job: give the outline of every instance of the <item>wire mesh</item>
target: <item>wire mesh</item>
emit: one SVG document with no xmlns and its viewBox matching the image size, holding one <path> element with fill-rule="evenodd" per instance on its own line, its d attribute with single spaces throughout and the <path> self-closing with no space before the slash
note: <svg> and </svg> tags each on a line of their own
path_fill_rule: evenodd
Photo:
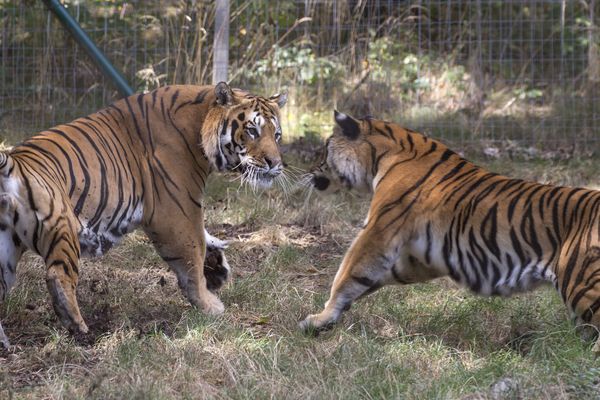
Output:
<svg viewBox="0 0 600 400">
<path fill-rule="evenodd" d="M 360 116 L 367 114 L 395 121 L 459 146 L 496 145 L 532 150 L 599 151 L 600 141 L 600 0 L 493 0 L 231 0 L 229 74 L 233 85 L 268 95 L 287 87 L 291 98 L 285 114 L 288 136 L 317 137 L 328 134 L 334 108 Z M 0 0 L 0 135 L 10 141 L 101 108 L 117 98 L 117 93 L 39 1 Z M 85 30 L 139 92 L 172 83 L 210 84 L 213 51 L 214 1 L 150 0 L 140 1 L 72 0 L 64 2 Z"/>
</svg>

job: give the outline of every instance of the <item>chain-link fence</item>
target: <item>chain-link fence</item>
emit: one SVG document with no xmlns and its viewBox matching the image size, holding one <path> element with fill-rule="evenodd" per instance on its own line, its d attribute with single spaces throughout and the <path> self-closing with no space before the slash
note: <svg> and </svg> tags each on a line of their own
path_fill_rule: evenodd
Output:
<svg viewBox="0 0 600 400">
<path fill-rule="evenodd" d="M 288 136 L 313 136 L 328 134 L 333 107 L 361 116 L 367 114 L 396 121 L 457 145 L 498 143 L 509 146 L 588 151 L 600 148 L 600 0 L 410 0 L 231 0 L 229 74 L 232 84 L 266 95 L 286 87 L 290 92 L 290 102 L 285 113 Z M 98 109 L 117 98 L 116 90 L 99 72 L 39 0 L 0 0 L 0 134 L 11 140 Z M 141 91 L 172 83 L 210 83 L 215 1 L 189 0 L 66 0 L 67 8 L 136 89 Z"/>
</svg>

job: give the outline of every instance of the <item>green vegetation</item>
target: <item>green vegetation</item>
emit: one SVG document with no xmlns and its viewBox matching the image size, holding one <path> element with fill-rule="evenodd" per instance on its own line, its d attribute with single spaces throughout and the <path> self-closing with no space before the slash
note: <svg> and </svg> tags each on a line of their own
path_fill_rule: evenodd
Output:
<svg viewBox="0 0 600 400">
<path fill-rule="evenodd" d="M 218 399 L 427 398 L 580 399 L 598 398 L 600 365 L 591 352 L 592 343 L 580 340 L 560 299 L 551 287 L 505 299 L 477 297 L 447 279 L 405 287 L 387 287 L 355 304 L 337 326 L 313 339 L 298 332 L 295 324 L 307 314 L 319 310 L 327 296 L 328 287 L 345 251 L 359 227 L 368 205 L 365 199 L 345 192 L 328 198 L 300 191 L 287 197 L 275 189 L 258 195 L 239 187 L 233 176 L 212 175 L 206 201 L 208 229 L 214 234 L 233 241 L 227 253 L 234 270 L 233 280 L 220 292 L 227 309 L 221 318 L 208 317 L 188 305 L 180 293 L 175 280 L 142 234 L 136 233 L 102 259 L 83 261 L 78 297 L 92 336 L 78 342 L 61 328 L 48 302 L 41 261 L 28 254 L 18 270 L 18 285 L 0 311 L 3 324 L 16 347 L 15 352 L 0 351 L 0 398 L 111 399 L 213 398 Z M 569 161 L 488 162 L 491 170 L 540 181 L 591 186 L 598 185 L 599 161 L 573 159 Z"/>
<path fill-rule="evenodd" d="M 319 136 L 330 122 L 333 107 L 360 116 L 368 114 L 396 121 L 459 145 L 514 141 L 542 149 L 572 148 L 586 153 L 590 143 L 596 146 L 600 68 L 599 2 L 585 1 L 429 1 L 353 1 L 231 0 L 230 37 L 230 81 L 236 86 L 266 95 L 287 87 L 291 97 L 283 118 L 288 138 Z M 117 98 L 115 91 L 45 9 L 41 1 L 0 0 L 0 131 L 0 138 L 12 142 L 41 129 L 96 111 Z M 166 84 L 210 84 L 213 49 L 214 1 L 151 0 L 140 2 L 121 0 L 64 0 L 70 11 L 136 90 L 147 91 Z"/>
</svg>

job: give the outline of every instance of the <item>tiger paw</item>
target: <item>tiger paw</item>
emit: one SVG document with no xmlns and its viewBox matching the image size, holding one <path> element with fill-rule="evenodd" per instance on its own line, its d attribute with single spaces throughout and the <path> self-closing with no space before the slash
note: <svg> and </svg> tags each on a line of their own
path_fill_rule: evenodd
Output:
<svg viewBox="0 0 600 400">
<path fill-rule="evenodd" d="M 11 350 L 11 346 L 9 341 L 6 335 L 2 335 L 1 337 L 0 335 L 0 343 L 1 347 L 10 352 Z"/>
<path fill-rule="evenodd" d="M 81 321 L 77 322 L 71 322 L 69 321 L 68 329 L 72 335 L 84 335 L 88 334 L 89 330 L 89 329 L 86 324 L 82 319 Z"/>
<path fill-rule="evenodd" d="M 1 322 L 0 325 L 0 343 L 6 350 L 10 350 L 11 346 L 8 338 L 4 332 Z"/>
<path fill-rule="evenodd" d="M 307 316 L 303 321 L 301 321 L 298 326 L 301 331 L 307 334 L 316 336 L 321 332 L 330 329 L 336 321 L 330 321 L 324 320 L 320 317 L 320 313 Z"/>
<path fill-rule="evenodd" d="M 204 313 L 215 316 L 222 314 L 224 311 L 224 306 L 222 302 L 215 295 L 208 291 L 208 296 L 206 296 L 206 299 L 201 300 L 201 308 Z"/>
<path fill-rule="evenodd" d="M 227 281 L 230 275 L 230 267 L 221 248 L 215 247 L 207 247 L 207 249 L 204 264 L 204 273 L 206 280 L 208 289 L 212 292 L 214 292 L 224 285 Z"/>
<path fill-rule="evenodd" d="M 592 352 L 596 358 L 600 355 L 600 336 L 596 341 L 593 347 L 592 348 Z"/>
<path fill-rule="evenodd" d="M 10 212 L 14 210 L 14 201 L 12 196 L 8 193 L 0 193 L 0 213 L 4 214 Z"/>
</svg>

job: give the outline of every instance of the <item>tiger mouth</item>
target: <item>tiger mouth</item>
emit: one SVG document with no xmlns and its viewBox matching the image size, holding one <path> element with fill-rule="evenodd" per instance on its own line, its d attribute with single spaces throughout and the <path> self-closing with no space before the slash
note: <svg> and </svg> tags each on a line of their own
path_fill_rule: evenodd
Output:
<svg viewBox="0 0 600 400">
<path fill-rule="evenodd" d="M 242 164 L 235 168 L 234 170 L 242 174 L 250 173 L 255 174 L 258 176 L 270 179 L 276 178 L 278 176 L 282 173 L 282 170 L 280 169 L 275 170 L 271 169 Z"/>
<path fill-rule="evenodd" d="M 267 169 L 243 164 L 234 169 L 234 170 L 240 173 L 242 182 L 249 185 L 254 189 L 267 189 L 271 187 L 275 179 L 276 178 L 281 175 L 282 171 L 280 168 L 279 170 Z"/>
</svg>

